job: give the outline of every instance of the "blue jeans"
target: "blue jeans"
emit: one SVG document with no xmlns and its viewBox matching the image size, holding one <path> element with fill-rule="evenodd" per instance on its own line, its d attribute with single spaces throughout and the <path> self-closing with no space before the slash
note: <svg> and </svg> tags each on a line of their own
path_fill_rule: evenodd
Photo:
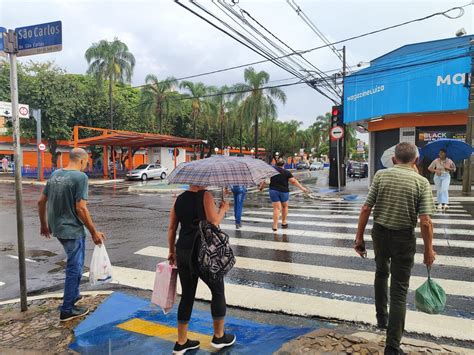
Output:
<svg viewBox="0 0 474 355">
<path fill-rule="evenodd" d="M 241 220 L 243 208 L 244 201 L 246 196 L 246 192 L 241 192 L 235 193 L 234 191 L 234 209 L 235 223 L 237 224 L 241 224 Z"/>
<path fill-rule="evenodd" d="M 63 303 L 60 311 L 66 313 L 71 312 L 75 301 L 79 298 L 80 293 L 79 288 L 83 270 L 85 254 L 85 236 L 78 239 L 58 239 L 62 245 L 67 255 L 66 276 L 64 290 Z"/>
<path fill-rule="evenodd" d="M 434 177 L 434 181 L 437 193 L 437 203 L 440 204 L 448 204 L 449 200 L 449 196 L 448 194 L 450 183 L 451 177 L 449 173 L 445 173 L 440 176 L 436 175 Z"/>
</svg>

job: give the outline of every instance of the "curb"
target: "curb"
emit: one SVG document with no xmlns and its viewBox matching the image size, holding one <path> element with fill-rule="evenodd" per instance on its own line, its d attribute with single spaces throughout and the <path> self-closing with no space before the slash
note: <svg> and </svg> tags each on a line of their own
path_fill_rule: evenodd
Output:
<svg viewBox="0 0 474 355">
<path fill-rule="evenodd" d="M 63 293 L 48 293 L 50 294 L 46 294 L 35 296 L 27 297 L 27 301 L 32 301 L 53 298 L 61 298 L 63 297 Z M 99 291 L 81 291 L 81 295 L 87 296 L 108 295 L 112 294 L 115 291 L 103 291 L 97 290 Z M 0 301 L 0 306 L 18 303 L 20 302 L 20 298 L 14 298 L 16 299 L 12 299 L 4 301 Z"/>
</svg>

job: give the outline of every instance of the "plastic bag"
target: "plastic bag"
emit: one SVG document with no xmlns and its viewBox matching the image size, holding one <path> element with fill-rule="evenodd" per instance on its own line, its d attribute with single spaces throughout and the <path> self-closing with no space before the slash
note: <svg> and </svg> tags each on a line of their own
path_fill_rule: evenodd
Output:
<svg viewBox="0 0 474 355">
<path fill-rule="evenodd" d="M 430 314 L 439 314 L 444 310 L 446 302 L 446 296 L 445 292 L 440 285 L 430 278 L 430 270 L 428 267 L 428 280 L 423 283 L 416 291 L 415 296 L 415 301 L 417 310 Z"/>
<path fill-rule="evenodd" d="M 91 285 L 98 285 L 107 283 L 112 281 L 112 268 L 111 263 L 109 258 L 104 244 L 100 245 L 95 245 L 90 266 L 89 278 Z"/>
<path fill-rule="evenodd" d="M 152 295 L 151 302 L 161 307 L 164 313 L 167 314 L 172 308 L 175 302 L 176 298 L 177 276 L 178 275 L 176 266 L 171 266 L 168 261 L 163 261 L 165 262 L 158 263 L 156 267 L 156 273 L 154 287 Z"/>
</svg>

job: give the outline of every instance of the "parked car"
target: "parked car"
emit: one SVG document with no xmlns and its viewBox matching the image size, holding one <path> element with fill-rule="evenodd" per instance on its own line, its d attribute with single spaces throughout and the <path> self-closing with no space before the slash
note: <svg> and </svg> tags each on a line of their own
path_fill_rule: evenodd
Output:
<svg viewBox="0 0 474 355">
<path fill-rule="evenodd" d="M 319 170 L 323 169 L 324 166 L 322 162 L 316 161 L 317 162 L 313 162 L 310 166 L 309 169 L 310 171 L 315 170 Z"/>
<path fill-rule="evenodd" d="M 300 162 L 296 164 L 296 169 L 299 170 L 308 169 L 309 167 L 307 163 L 303 162 Z"/>
<path fill-rule="evenodd" d="M 145 181 L 148 179 L 158 178 L 165 179 L 168 173 L 168 169 L 157 164 L 143 164 L 128 172 L 126 176 L 128 180 L 139 179 Z"/>
</svg>

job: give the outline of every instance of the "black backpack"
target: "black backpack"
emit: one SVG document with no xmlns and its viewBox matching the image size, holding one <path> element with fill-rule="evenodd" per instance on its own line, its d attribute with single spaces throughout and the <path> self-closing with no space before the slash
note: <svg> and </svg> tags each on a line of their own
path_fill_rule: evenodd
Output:
<svg viewBox="0 0 474 355">
<path fill-rule="evenodd" d="M 201 275 L 211 280 L 222 280 L 225 275 L 232 269 L 235 264 L 236 260 L 229 242 L 229 236 L 217 226 L 207 222 L 203 203 L 203 199 L 205 191 L 200 191 L 198 201 L 199 226 L 196 238 L 198 248 L 196 251 L 198 268 Z"/>
</svg>

